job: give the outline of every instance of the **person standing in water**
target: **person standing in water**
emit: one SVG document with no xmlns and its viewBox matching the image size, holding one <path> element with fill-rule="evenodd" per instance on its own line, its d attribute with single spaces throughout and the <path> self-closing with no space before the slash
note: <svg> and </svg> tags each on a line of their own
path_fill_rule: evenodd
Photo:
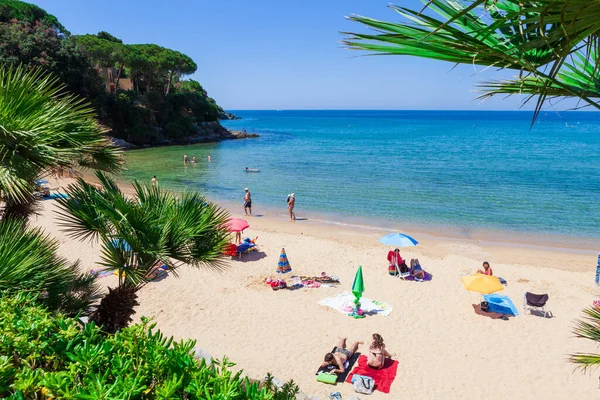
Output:
<svg viewBox="0 0 600 400">
<path fill-rule="evenodd" d="M 288 208 L 290 216 L 290 220 L 296 220 L 296 217 L 293 211 L 295 206 L 295 194 L 293 193 L 291 194 L 290 194 L 287 200 Z"/>
<path fill-rule="evenodd" d="M 211 162 L 211 157 L 209 154 L 207 157 L 208 162 Z"/>
<path fill-rule="evenodd" d="M 197 160 L 195 156 L 193 156 L 192 159 L 192 163 L 196 164 Z"/>
<path fill-rule="evenodd" d="M 251 193 L 250 193 L 248 188 L 245 188 L 244 191 L 245 191 L 244 202 L 244 207 L 245 215 L 248 216 L 252 216 L 252 212 L 251 207 L 252 206 Z"/>
<path fill-rule="evenodd" d="M 158 184 L 156 176 L 153 176 L 152 181 L 151 179 L 152 185 L 155 189 L 156 188 Z"/>
<path fill-rule="evenodd" d="M 184 165 L 189 163 L 189 159 L 187 155 L 184 155 Z"/>
</svg>

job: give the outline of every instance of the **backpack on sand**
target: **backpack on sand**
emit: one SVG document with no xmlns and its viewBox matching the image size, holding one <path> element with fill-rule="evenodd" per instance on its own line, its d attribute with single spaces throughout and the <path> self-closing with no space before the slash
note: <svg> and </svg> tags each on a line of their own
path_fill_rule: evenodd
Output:
<svg viewBox="0 0 600 400">
<path fill-rule="evenodd" d="M 373 378 L 366 376 L 358 375 L 354 375 L 352 379 L 355 392 L 369 395 L 373 393 L 375 384 Z"/>
</svg>

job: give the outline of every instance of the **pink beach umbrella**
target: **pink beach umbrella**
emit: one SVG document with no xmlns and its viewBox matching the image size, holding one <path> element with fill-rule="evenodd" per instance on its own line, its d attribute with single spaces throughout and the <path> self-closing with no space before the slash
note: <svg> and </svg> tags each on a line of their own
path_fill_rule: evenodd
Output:
<svg viewBox="0 0 600 400">
<path fill-rule="evenodd" d="M 226 229 L 231 232 L 241 232 L 248 228 L 249 228 L 249 224 L 246 220 L 238 218 L 230 218 L 225 224 Z"/>
</svg>

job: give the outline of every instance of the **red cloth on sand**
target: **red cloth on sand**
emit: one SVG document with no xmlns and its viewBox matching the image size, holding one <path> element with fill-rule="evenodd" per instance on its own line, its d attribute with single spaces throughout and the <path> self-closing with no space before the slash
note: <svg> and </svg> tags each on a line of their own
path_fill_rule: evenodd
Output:
<svg viewBox="0 0 600 400">
<path fill-rule="evenodd" d="M 351 373 L 347 377 L 345 382 L 352 383 L 352 378 L 354 374 L 368 376 L 374 379 L 375 383 L 375 389 L 384 393 L 390 393 L 390 388 L 396 376 L 399 363 L 398 361 L 387 359 L 386 360 L 382 369 L 375 369 L 368 366 L 367 361 L 367 357 L 364 355 L 360 355 L 358 359 L 357 365 Z"/>
</svg>

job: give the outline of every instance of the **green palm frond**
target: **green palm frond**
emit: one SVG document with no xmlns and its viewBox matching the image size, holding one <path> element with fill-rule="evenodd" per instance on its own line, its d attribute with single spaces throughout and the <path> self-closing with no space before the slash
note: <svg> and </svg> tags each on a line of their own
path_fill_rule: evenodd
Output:
<svg viewBox="0 0 600 400">
<path fill-rule="evenodd" d="M 22 67 L 0 67 L 0 188 L 6 197 L 11 197 L 18 200 L 25 200 L 31 188 L 30 176 L 39 175 L 42 171 L 60 166 L 68 167 L 80 162 L 84 165 L 113 171 L 121 167 L 121 150 L 107 142 L 104 131 L 95 120 L 95 115 L 92 107 L 82 99 L 66 92 L 64 86 L 58 83 L 57 79 L 38 70 L 28 70 Z M 23 176 L 23 171 L 29 171 L 28 176 Z"/>
<path fill-rule="evenodd" d="M 57 255 L 58 242 L 46 235 L 38 228 L 28 228 L 25 222 L 21 220 L 4 219 L 0 221 L 0 292 L 33 292 L 39 294 L 41 300 L 54 310 L 60 310 L 70 313 L 75 313 L 81 310 L 85 312 L 97 294 L 93 276 L 80 273 L 79 263 L 70 263 L 64 258 Z"/>
<path fill-rule="evenodd" d="M 576 322 L 574 332 L 577 337 L 590 340 L 597 343 L 600 342 L 600 310 L 593 308 L 588 308 L 583 310 L 585 316 Z M 570 356 L 570 361 L 576 364 L 581 368 L 585 370 L 592 367 L 596 367 L 600 366 L 600 354 L 578 353 Z"/>
<path fill-rule="evenodd" d="M 213 204 L 197 193 L 187 193 L 177 196 L 168 191 L 134 182 L 135 196 L 129 197 L 123 194 L 113 179 L 99 171 L 96 176 L 101 183 L 100 188 L 80 180 L 67 188 L 68 198 L 57 199 L 60 207 L 59 222 L 68 235 L 86 240 L 99 241 L 103 247 L 100 264 L 106 269 L 117 271 L 121 277 L 120 284 L 136 288 L 145 285 L 147 275 L 162 264 L 175 274 L 178 267 L 185 263 L 196 267 L 201 266 L 219 270 L 225 267 L 222 255 L 229 235 L 223 226 L 228 217 L 227 212 Z M 128 246 L 113 244 L 126 242 Z"/>
<path fill-rule="evenodd" d="M 529 94 L 528 101 L 537 96 L 534 120 L 546 100 L 558 97 L 579 97 L 586 105 L 598 108 L 597 97 L 598 58 L 600 23 L 600 0 L 422 0 L 425 4 L 424 10 L 417 11 L 395 6 L 390 7 L 406 20 L 399 23 L 386 22 L 360 16 L 353 16 L 348 18 L 375 30 L 376 34 L 346 33 L 344 43 L 349 49 L 365 50 L 377 55 L 406 55 L 440 60 L 455 63 L 472 64 L 520 70 L 520 77 L 513 81 L 497 81 L 485 82 L 478 87 L 490 91 L 482 96 L 487 97 L 497 94 Z M 432 11 L 441 18 L 435 18 L 423 11 Z"/>
</svg>

